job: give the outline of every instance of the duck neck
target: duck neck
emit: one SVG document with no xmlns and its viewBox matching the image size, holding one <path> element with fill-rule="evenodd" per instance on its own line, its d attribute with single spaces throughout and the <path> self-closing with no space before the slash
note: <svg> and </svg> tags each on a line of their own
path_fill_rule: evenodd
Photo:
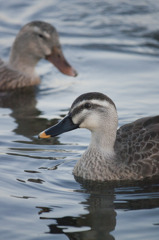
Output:
<svg viewBox="0 0 159 240">
<path fill-rule="evenodd" d="M 115 142 L 116 138 L 116 134 L 118 122 L 117 118 L 114 118 L 114 120 L 113 124 L 112 124 L 111 120 L 109 125 L 108 121 L 105 125 L 102 126 L 102 124 L 99 129 L 96 129 L 96 131 L 91 131 L 91 143 L 90 141 L 89 149 L 91 148 L 96 149 L 99 153 L 99 151 L 106 155 L 113 155 L 115 154 L 114 147 Z"/>
<path fill-rule="evenodd" d="M 12 48 L 11 51 L 9 61 L 9 66 L 13 69 L 19 72 L 28 77 L 32 76 L 33 77 L 37 77 L 36 73 L 35 72 L 35 67 L 39 59 L 33 57 L 33 56 L 30 52 L 25 49 L 25 46 L 19 46 L 18 48 L 16 43 L 14 43 Z"/>
<path fill-rule="evenodd" d="M 96 148 L 98 152 L 101 152 L 108 155 L 112 155 L 113 153 L 113 156 L 115 152 L 114 151 L 114 145 L 116 136 L 116 132 L 115 134 L 108 135 L 104 134 L 103 130 L 100 134 L 98 131 L 98 134 L 94 132 L 92 132 L 91 141 L 89 147 L 89 149 L 94 149 Z"/>
</svg>

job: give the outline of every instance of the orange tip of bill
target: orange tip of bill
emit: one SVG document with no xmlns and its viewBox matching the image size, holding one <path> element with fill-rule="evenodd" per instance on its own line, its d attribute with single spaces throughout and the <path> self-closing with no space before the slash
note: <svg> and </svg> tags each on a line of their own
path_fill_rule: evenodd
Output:
<svg viewBox="0 0 159 240">
<path fill-rule="evenodd" d="M 46 131 L 44 131 L 39 134 L 39 138 L 50 138 L 51 136 L 52 135 L 48 135 L 44 132 Z"/>
</svg>

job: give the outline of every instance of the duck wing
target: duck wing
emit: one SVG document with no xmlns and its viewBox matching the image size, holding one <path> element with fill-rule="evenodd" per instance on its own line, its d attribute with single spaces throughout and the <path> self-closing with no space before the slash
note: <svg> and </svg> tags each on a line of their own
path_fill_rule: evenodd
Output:
<svg viewBox="0 0 159 240">
<path fill-rule="evenodd" d="M 115 145 L 115 150 L 117 154 L 124 163 L 128 166 L 133 166 L 134 170 L 136 173 L 146 177 L 147 176 L 151 176 L 159 174 L 159 114 L 158 116 L 142 118 L 135 121 L 129 124 L 124 125 L 117 130 L 117 135 Z"/>
</svg>

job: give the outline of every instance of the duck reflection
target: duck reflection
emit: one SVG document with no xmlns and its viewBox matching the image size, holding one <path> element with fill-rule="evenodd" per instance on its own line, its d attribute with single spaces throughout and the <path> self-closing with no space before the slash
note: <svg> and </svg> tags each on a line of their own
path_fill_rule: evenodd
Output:
<svg viewBox="0 0 159 240">
<path fill-rule="evenodd" d="M 21 135 L 28 138 L 32 140 L 32 143 L 36 144 L 37 140 L 39 145 L 39 143 L 38 139 L 33 137 L 34 136 L 38 134 L 44 126 L 48 127 L 58 122 L 58 119 L 48 120 L 44 118 L 39 117 L 41 113 L 36 107 L 37 102 L 36 97 L 38 92 L 38 88 L 34 87 L 29 87 L 22 90 L 23 89 L 19 90 L 18 89 L 14 91 L 0 93 L 0 107 L 3 108 L 10 108 L 12 111 L 10 115 L 15 121 L 17 125 L 15 129 L 13 130 L 17 135 Z M 57 143 L 58 145 L 58 138 L 53 138 L 55 139 L 51 139 L 51 141 L 47 140 L 47 145 L 48 144 Z M 45 144 L 46 142 L 44 141 L 45 142 L 41 142 L 41 144 Z"/>
<path fill-rule="evenodd" d="M 50 234 L 65 234 L 70 240 L 74 239 L 89 240 L 87 239 L 95 240 L 99 239 L 103 240 L 107 239 L 108 240 L 113 240 L 114 238 L 111 233 L 115 229 L 116 223 L 116 214 L 114 206 L 114 188 L 107 189 L 97 184 L 92 187 L 88 187 L 82 186 L 82 191 L 87 192 L 87 197 L 85 201 L 81 202 L 83 206 L 87 213 L 85 214 L 81 214 L 77 217 L 71 216 L 66 216 L 59 218 L 44 218 L 40 215 L 40 219 L 48 219 L 56 222 L 48 225 Z M 46 213 L 46 207 L 40 207 L 39 214 Z M 73 232 L 69 231 L 70 228 L 73 228 Z M 48 212 L 48 208 L 47 211 Z"/>
<path fill-rule="evenodd" d="M 73 217 L 69 216 L 57 219 L 56 218 L 57 224 L 51 224 L 48 226 L 50 230 L 50 233 L 65 233 L 68 237 L 70 239 L 79 239 L 86 240 L 90 239 L 94 240 L 99 239 L 103 240 L 107 239 L 109 240 L 113 240 L 114 238 L 111 234 L 111 232 L 115 229 L 116 221 L 116 214 L 113 207 L 109 205 L 113 202 L 109 199 L 91 195 L 89 199 L 87 199 L 87 201 L 81 204 L 88 205 L 87 209 L 89 213 L 78 217 Z M 83 231 L 66 233 L 65 230 L 69 227 L 67 226 L 74 227 L 80 229 L 84 228 L 88 228 L 88 230 Z"/>
<path fill-rule="evenodd" d="M 158 184 L 154 185 L 145 183 L 136 183 L 138 184 L 129 183 L 129 188 L 125 187 L 119 183 L 97 183 L 85 182 L 81 185 L 82 189 L 79 192 L 83 191 L 87 196 L 85 200 L 80 203 L 86 211 L 88 213 L 80 214 L 76 217 L 72 216 L 66 216 L 57 218 L 51 217 L 53 218 L 42 217 L 41 214 L 51 212 L 54 210 L 51 208 L 41 207 L 39 212 L 41 220 L 45 219 L 53 221 L 53 223 L 48 225 L 49 229 L 48 234 L 64 234 L 71 240 L 90 240 L 88 239 L 95 240 L 99 239 L 102 240 L 111 240 L 115 239 L 112 232 L 115 230 L 116 224 L 116 210 L 128 210 L 149 209 L 159 207 L 159 198 L 149 198 L 149 194 L 152 192 L 159 191 Z M 128 194 L 132 194 L 132 191 L 134 191 L 134 196 L 138 195 L 138 197 L 133 199 L 132 196 L 130 200 L 130 198 L 117 200 L 116 197 L 119 190 L 120 196 L 124 196 Z M 124 186 L 128 186 L 126 182 Z M 142 197 L 139 199 L 139 195 Z M 132 189 L 130 186 L 132 184 Z M 143 194 L 145 196 L 143 199 Z"/>
</svg>

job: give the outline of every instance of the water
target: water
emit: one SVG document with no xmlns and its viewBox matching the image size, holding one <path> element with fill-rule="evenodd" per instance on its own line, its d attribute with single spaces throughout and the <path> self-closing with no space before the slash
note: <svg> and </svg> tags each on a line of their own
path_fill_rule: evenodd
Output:
<svg viewBox="0 0 159 240">
<path fill-rule="evenodd" d="M 16 95 L 0 101 L 0 130 L 1 134 L 0 145 L 0 217 L 1 221 L 0 228 L 0 239 L 24 240 L 55 239 L 59 240 L 74 239 L 136 239 L 153 240 L 158 239 L 159 231 L 159 186 L 158 182 L 131 183 L 114 185 L 108 184 L 96 184 L 92 186 L 77 181 L 72 174 L 73 167 L 89 143 L 90 135 L 87 130 L 78 130 L 67 133 L 50 140 L 38 140 L 37 136 L 40 131 L 55 123 L 66 114 L 73 100 L 79 95 L 87 91 L 98 91 L 108 94 L 116 104 L 119 116 L 119 126 L 136 119 L 145 116 L 158 114 L 159 94 L 159 59 L 159 2 L 154 0 L 140 1 L 120 0 L 115 2 L 101 0 L 95 1 L 75 0 L 62 1 L 52 0 L 23 2 L 18 0 L 10 2 L 0 0 L 0 55 L 4 60 L 8 59 L 10 47 L 19 28 L 26 23 L 36 19 L 47 21 L 55 26 L 58 30 L 64 53 L 67 59 L 77 70 L 80 75 L 76 78 L 71 78 L 63 75 L 50 64 L 42 60 L 37 67 L 37 72 L 41 75 L 42 83 L 36 91 Z"/>
</svg>

